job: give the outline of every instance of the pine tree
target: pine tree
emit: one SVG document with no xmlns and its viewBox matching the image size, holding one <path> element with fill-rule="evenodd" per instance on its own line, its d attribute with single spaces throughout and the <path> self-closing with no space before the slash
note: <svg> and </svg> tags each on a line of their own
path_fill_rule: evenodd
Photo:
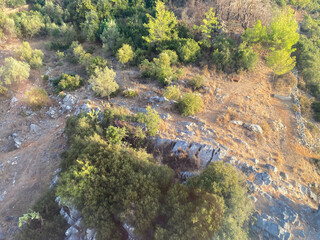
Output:
<svg viewBox="0 0 320 240">
<path fill-rule="evenodd" d="M 148 14 L 147 15 L 149 22 L 148 24 L 144 24 L 144 27 L 148 29 L 149 35 L 150 36 L 144 36 L 143 39 L 149 43 L 153 43 L 177 38 L 177 29 L 176 31 L 177 20 L 173 12 L 168 11 L 165 9 L 165 5 L 162 1 L 158 0 L 156 3 L 156 16 L 155 18 Z"/>
<path fill-rule="evenodd" d="M 276 75 L 282 75 L 288 72 L 294 68 L 296 61 L 295 62 L 295 57 L 291 57 L 291 53 L 287 51 L 285 50 L 287 49 L 280 49 L 282 50 L 277 50 L 270 53 L 270 55 L 267 60 L 267 65 L 273 70 Z"/>
</svg>

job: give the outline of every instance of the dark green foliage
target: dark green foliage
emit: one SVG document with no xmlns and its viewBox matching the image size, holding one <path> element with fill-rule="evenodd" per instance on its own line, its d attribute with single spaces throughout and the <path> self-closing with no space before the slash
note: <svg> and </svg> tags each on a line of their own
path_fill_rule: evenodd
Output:
<svg viewBox="0 0 320 240">
<path fill-rule="evenodd" d="M 107 65 L 107 60 L 106 60 L 99 56 L 95 57 L 92 57 L 89 62 L 89 63 L 86 67 L 86 71 L 88 76 L 90 77 L 93 73 L 94 74 L 96 68 L 100 68 L 102 69 L 106 67 Z"/>
<path fill-rule="evenodd" d="M 27 12 L 20 12 L 14 16 L 14 18 L 18 35 L 25 38 L 31 38 L 41 33 L 45 26 L 43 17 L 40 12 L 34 11 L 31 11 Z"/>
<path fill-rule="evenodd" d="M 252 212 L 252 204 L 246 195 L 245 181 L 240 176 L 238 172 L 230 165 L 220 161 L 210 165 L 203 171 L 201 175 L 193 178 L 188 182 L 189 186 L 198 187 L 207 192 L 213 194 L 220 196 L 224 199 L 225 207 L 225 214 L 223 223 L 217 239 L 247 239 L 247 228 L 245 224 L 247 223 Z"/>
<path fill-rule="evenodd" d="M 175 52 L 169 51 L 170 57 L 167 52 L 162 52 L 159 56 L 159 58 L 155 58 L 154 57 L 153 62 L 149 62 L 146 58 L 140 65 L 140 70 L 142 74 L 142 76 L 146 77 L 150 77 L 156 79 L 158 79 L 163 85 L 167 85 L 174 81 L 179 77 L 179 73 L 173 69 L 171 60 L 176 60 L 176 56 Z"/>
<path fill-rule="evenodd" d="M 112 126 L 109 126 L 106 131 L 106 135 L 107 139 L 110 143 L 116 144 L 120 144 L 122 140 L 126 135 L 126 131 L 125 127 L 121 128 Z"/>
<path fill-rule="evenodd" d="M 143 123 L 145 124 L 147 129 L 148 135 L 153 136 L 154 136 L 157 134 L 159 127 L 162 122 L 162 120 L 158 114 L 158 112 L 150 107 L 150 106 L 147 107 L 147 111 L 145 114 L 139 113 L 138 114 L 138 122 Z"/>
<path fill-rule="evenodd" d="M 204 104 L 202 99 L 201 96 L 198 95 L 194 93 L 187 93 L 179 100 L 178 105 L 178 109 L 183 116 L 186 116 L 193 115 L 201 111 L 203 107 Z"/>
<path fill-rule="evenodd" d="M 320 101 L 316 101 L 314 102 L 313 102 L 311 106 L 313 110 L 314 114 L 313 116 L 316 121 L 320 122 Z"/>
<path fill-rule="evenodd" d="M 4 1 L 6 6 L 12 8 L 18 7 L 19 6 L 24 5 L 26 4 L 26 0 L 2 0 Z"/>
<path fill-rule="evenodd" d="M 196 62 L 197 60 L 201 55 L 200 51 L 200 47 L 198 43 L 195 40 L 191 39 L 180 40 L 180 45 L 177 50 L 181 61 L 185 63 Z"/>
<path fill-rule="evenodd" d="M 60 215 L 60 208 L 55 201 L 55 190 L 50 190 L 42 195 L 38 201 L 33 205 L 32 210 L 36 212 L 39 212 L 41 220 L 33 220 L 28 224 L 24 225 L 21 229 L 15 236 L 14 240 L 41 240 L 45 239 L 52 240 L 62 239 L 66 236 L 64 234 L 68 227 L 66 220 Z"/>
<path fill-rule="evenodd" d="M 70 91 L 75 90 L 81 87 L 84 83 L 84 79 L 82 78 L 78 75 L 76 75 L 62 74 L 59 78 L 54 80 L 53 83 L 54 86 L 56 86 L 58 91 L 66 90 Z"/>
<path fill-rule="evenodd" d="M 195 75 L 189 82 L 189 85 L 195 90 L 197 90 L 203 87 L 204 86 L 204 82 L 205 82 L 204 76 L 197 74 L 199 75 Z"/>
</svg>

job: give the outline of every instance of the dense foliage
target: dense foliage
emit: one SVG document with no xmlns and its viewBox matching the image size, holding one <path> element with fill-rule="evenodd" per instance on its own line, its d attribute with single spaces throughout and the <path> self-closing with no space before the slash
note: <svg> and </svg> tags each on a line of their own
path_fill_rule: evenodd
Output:
<svg viewBox="0 0 320 240">
<path fill-rule="evenodd" d="M 63 171 L 56 191 L 66 204 L 71 204 L 81 210 L 86 226 L 96 228 L 98 232 L 98 239 L 118 239 L 124 236 L 122 224 L 133 226 L 137 235 L 144 239 L 207 239 L 224 235 L 232 237 L 238 235 L 242 238 L 246 236 L 244 225 L 251 212 L 250 203 L 246 196 L 246 189 L 243 181 L 232 166 L 219 162 L 213 164 L 198 177 L 189 180 L 184 186 L 175 179 L 173 170 L 156 162 L 154 158 L 143 150 L 134 149 L 129 145 L 136 137 L 132 138 L 133 128 L 134 116 L 129 116 L 120 109 L 110 108 L 103 113 L 104 118 L 101 122 L 91 114 L 75 116 L 68 119 L 65 131 L 69 139 L 70 149 L 64 154 Z M 155 122 L 154 111 L 150 108 L 145 115 L 146 121 Z M 149 127 L 146 131 L 152 134 Z M 241 211 L 241 215 L 236 215 Z"/>
</svg>

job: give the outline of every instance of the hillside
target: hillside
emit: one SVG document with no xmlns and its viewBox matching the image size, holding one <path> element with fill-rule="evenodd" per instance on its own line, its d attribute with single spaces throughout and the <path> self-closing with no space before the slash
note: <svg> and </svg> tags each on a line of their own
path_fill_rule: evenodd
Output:
<svg viewBox="0 0 320 240">
<path fill-rule="evenodd" d="M 320 196 L 319 115 L 318 38 L 320 4 L 316 1 L 168 1 L 75 1 L 5 0 L 0 8 L 0 239 L 222 239 L 320 239 Z"/>
</svg>

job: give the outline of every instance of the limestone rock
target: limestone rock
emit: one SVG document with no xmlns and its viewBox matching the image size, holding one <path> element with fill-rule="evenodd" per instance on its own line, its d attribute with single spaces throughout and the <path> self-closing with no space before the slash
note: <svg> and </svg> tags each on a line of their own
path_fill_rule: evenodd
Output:
<svg viewBox="0 0 320 240">
<path fill-rule="evenodd" d="M 30 127 L 30 131 L 35 133 L 38 134 L 40 133 L 41 129 L 38 125 L 34 124 L 31 124 Z"/>
</svg>

